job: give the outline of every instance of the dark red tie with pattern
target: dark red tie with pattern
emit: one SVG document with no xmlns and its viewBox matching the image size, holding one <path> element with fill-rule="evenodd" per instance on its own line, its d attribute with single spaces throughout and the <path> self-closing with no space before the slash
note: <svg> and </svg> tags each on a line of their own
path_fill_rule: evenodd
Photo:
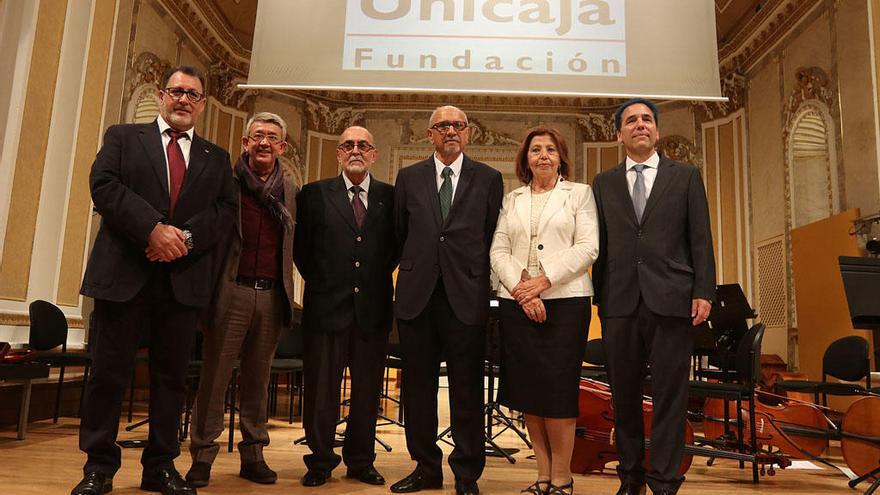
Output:
<svg viewBox="0 0 880 495">
<path fill-rule="evenodd" d="M 366 208 L 359 194 L 363 189 L 359 186 L 355 185 L 350 188 L 350 190 L 353 194 L 351 203 L 356 222 L 359 229 L 362 228 L 364 219 L 366 212 Z"/>
<path fill-rule="evenodd" d="M 169 182 L 170 188 L 169 193 L 170 197 L 169 212 L 169 217 L 173 216 L 174 210 L 184 178 L 186 170 L 186 163 L 181 149 L 178 143 L 179 138 L 186 136 L 186 133 L 168 129 L 167 134 L 171 137 L 166 149 L 169 172 Z"/>
</svg>

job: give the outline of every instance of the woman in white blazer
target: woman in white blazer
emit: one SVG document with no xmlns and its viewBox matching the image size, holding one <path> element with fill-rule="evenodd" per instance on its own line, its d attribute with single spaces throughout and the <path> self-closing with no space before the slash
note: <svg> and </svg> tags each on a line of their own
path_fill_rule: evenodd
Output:
<svg viewBox="0 0 880 495">
<path fill-rule="evenodd" d="M 598 256 L 598 229 L 595 203 L 590 186 L 566 180 L 572 171 L 566 145 L 560 133 L 553 128 L 539 127 L 531 130 L 518 151 L 516 166 L 517 176 L 524 185 L 505 196 L 490 252 L 491 265 L 499 280 L 501 353 L 499 402 L 524 414 L 536 457 L 538 470 L 537 481 L 522 492 L 536 495 L 566 495 L 574 492 L 570 467 L 577 417 L 580 370 L 590 322 L 590 298 L 594 291 L 587 271 Z"/>
</svg>

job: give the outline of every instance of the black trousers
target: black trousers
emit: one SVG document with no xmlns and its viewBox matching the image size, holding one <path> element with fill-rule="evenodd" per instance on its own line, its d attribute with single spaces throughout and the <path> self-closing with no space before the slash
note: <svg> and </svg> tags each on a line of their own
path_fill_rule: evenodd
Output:
<svg viewBox="0 0 880 495">
<path fill-rule="evenodd" d="M 354 326 L 341 332 L 325 333 L 306 330 L 304 334 L 304 401 L 303 424 L 308 445 L 312 453 L 304 456 L 304 461 L 309 470 L 332 471 L 340 462 L 340 456 L 334 453 L 334 443 L 340 408 L 340 387 L 344 369 L 348 366 L 351 377 L 351 395 L 342 453 L 342 459 L 349 468 L 358 470 L 372 465 L 376 457 L 374 445 L 379 402 L 388 336 L 386 332 L 367 333 Z"/>
<path fill-rule="evenodd" d="M 173 461 L 180 453 L 178 435 L 182 409 L 184 405 L 186 373 L 196 329 L 198 310 L 178 303 L 174 298 L 167 271 L 157 270 L 153 277 L 134 299 L 123 303 L 95 299 L 97 334 L 94 346 L 92 370 L 86 390 L 79 433 L 79 446 L 88 456 L 83 472 L 97 471 L 112 477 L 121 466 L 121 450 L 116 444 L 122 399 L 131 379 L 136 351 L 143 332 L 147 332 L 149 347 L 149 365 L 150 387 L 148 446 L 143 451 L 141 459 L 145 476 L 150 476 L 158 470 L 175 467 Z"/>
<path fill-rule="evenodd" d="M 655 493 L 663 489 L 677 490 L 684 479 L 678 472 L 684 451 L 690 357 L 692 353 L 691 320 L 687 318 L 659 316 L 655 314 L 640 300 L 635 313 L 626 317 L 602 318 L 602 332 L 608 367 L 614 408 L 617 448 L 619 459 L 618 474 L 622 482 L 642 483 L 646 481 Z M 646 474 L 643 465 L 645 456 L 642 405 L 643 383 L 646 363 L 650 365 L 653 406 L 653 418 L 651 427 L 650 468 Z"/>
<path fill-rule="evenodd" d="M 485 325 L 467 325 L 457 319 L 448 301 L 442 282 L 438 281 L 429 303 L 420 315 L 412 320 L 398 320 L 398 326 L 403 363 L 402 399 L 405 410 L 405 431 L 408 451 L 424 475 L 431 478 L 442 479 L 442 451 L 437 444 L 438 422 L 438 384 L 440 361 L 446 360 L 448 374 L 452 435 L 455 445 L 448 461 L 457 481 L 476 482 L 481 475 L 485 464 L 484 435 L 484 403 L 483 374 L 485 354 Z"/>
</svg>

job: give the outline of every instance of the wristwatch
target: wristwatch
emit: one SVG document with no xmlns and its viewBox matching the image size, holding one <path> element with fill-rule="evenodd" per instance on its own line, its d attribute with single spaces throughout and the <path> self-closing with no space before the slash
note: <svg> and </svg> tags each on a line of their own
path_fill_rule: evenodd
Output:
<svg viewBox="0 0 880 495">
<path fill-rule="evenodd" d="M 191 231 L 187 230 L 183 230 L 184 238 L 185 236 L 184 243 L 188 250 L 192 250 L 194 246 L 192 235 Z"/>
</svg>

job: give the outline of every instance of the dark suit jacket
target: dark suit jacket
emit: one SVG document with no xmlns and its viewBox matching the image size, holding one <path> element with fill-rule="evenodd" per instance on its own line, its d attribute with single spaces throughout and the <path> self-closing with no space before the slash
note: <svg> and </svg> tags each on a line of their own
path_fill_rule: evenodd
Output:
<svg viewBox="0 0 880 495">
<path fill-rule="evenodd" d="M 90 186 L 93 203 L 102 217 L 102 223 L 89 259 L 81 289 L 82 295 L 117 302 L 129 301 L 139 292 L 156 270 L 168 270 L 175 298 L 181 304 L 202 308 L 209 303 L 213 288 L 214 248 L 221 234 L 232 221 L 236 206 L 228 152 L 196 135 L 191 143 L 189 163 L 172 219 L 168 218 L 169 198 L 166 160 L 158 125 L 155 121 L 150 124 L 114 125 L 105 132 L 103 144 L 93 164 L 90 175 Z M 149 235 L 156 224 L 161 222 L 192 231 L 194 247 L 187 255 L 170 263 L 150 262 L 145 255 Z"/>
<path fill-rule="evenodd" d="M 345 329 L 356 323 L 361 332 L 390 332 L 392 313 L 392 273 L 396 264 L 392 219 L 393 187 L 371 176 L 367 200 L 367 209 L 362 228 L 358 228 L 342 175 L 304 185 L 298 199 L 297 220 L 297 232 L 294 249 L 294 260 L 305 281 L 303 308 L 303 323 L 306 331 L 333 332 Z"/>
<path fill-rule="evenodd" d="M 233 171 L 233 176 L 238 207 L 238 214 L 228 229 L 219 249 L 220 273 L 218 277 L 212 306 L 211 329 L 222 323 L 226 312 L 230 305 L 238 272 L 242 246 L 241 205 L 241 184 L 237 175 Z M 281 262 L 282 260 L 281 274 L 284 293 L 286 297 L 283 322 L 287 325 L 291 324 L 294 304 L 293 265 L 293 258 L 294 230 L 284 228 L 283 232 Z M 286 174 L 283 181 L 284 205 L 291 214 L 292 218 L 296 218 L 296 201 L 298 189 Z"/>
<path fill-rule="evenodd" d="M 394 209 L 395 231 L 401 255 L 397 283 L 395 309 L 397 318 L 407 320 L 416 318 L 426 306 L 441 274 L 447 296 L 457 318 L 468 326 L 484 324 L 488 316 L 489 274 L 489 249 L 499 213 L 503 192 L 503 184 L 500 172 L 482 163 L 471 160 L 465 155 L 449 216 L 445 221 L 441 220 L 434 156 L 400 170 L 396 179 Z"/>
<path fill-rule="evenodd" d="M 715 284 L 715 264 L 709 215 L 705 190 L 698 168 L 661 157 L 656 178 L 646 205 L 641 224 L 637 222 L 626 179 L 625 162 L 596 176 L 592 186 L 598 209 L 600 242 L 599 257 L 593 267 L 593 278 L 600 317 L 628 316 L 634 312 L 640 295 L 653 313 L 665 316 L 689 317 L 693 298 L 713 299 Z"/>
</svg>

